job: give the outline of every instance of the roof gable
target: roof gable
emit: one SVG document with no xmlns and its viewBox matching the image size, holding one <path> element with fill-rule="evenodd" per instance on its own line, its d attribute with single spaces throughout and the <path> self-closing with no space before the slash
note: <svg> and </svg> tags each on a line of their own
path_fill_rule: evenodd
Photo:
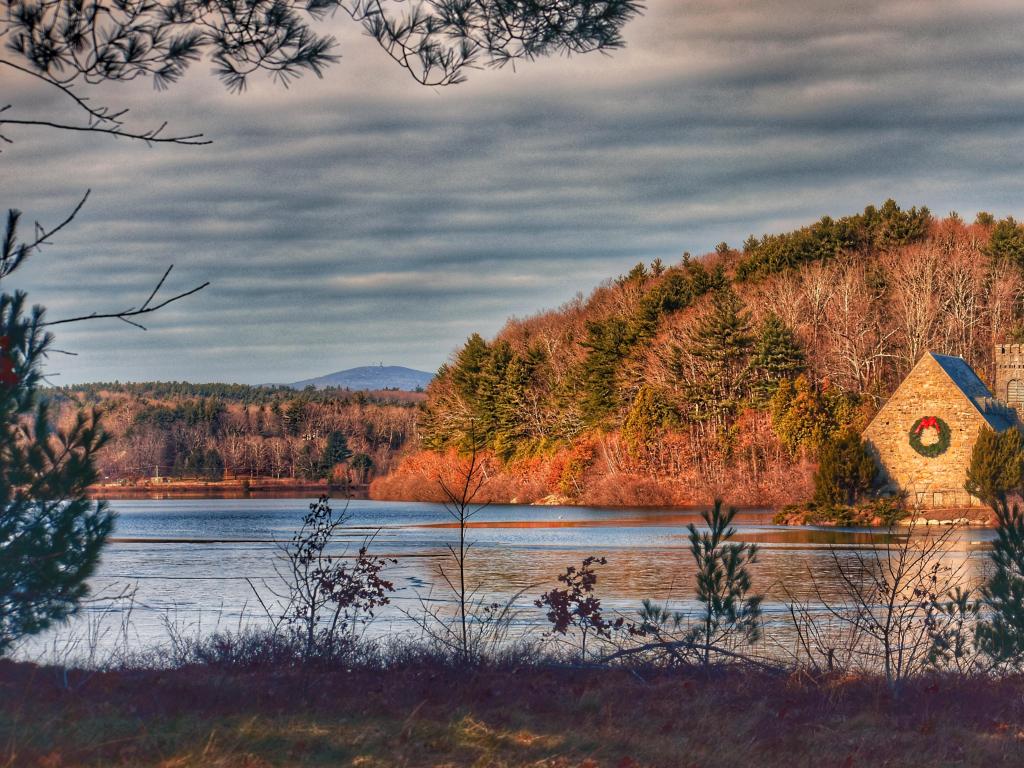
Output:
<svg viewBox="0 0 1024 768">
<path fill-rule="evenodd" d="M 937 366 L 945 375 L 955 388 L 974 408 L 989 427 L 998 432 L 1004 431 L 1016 423 L 1016 418 L 1011 408 L 993 397 L 992 393 L 967 362 L 959 356 L 942 355 L 926 352 L 896 390 L 890 400 L 906 385 L 916 379 L 925 366 Z M 886 408 L 888 401 L 876 416 L 877 419 Z"/>
<path fill-rule="evenodd" d="M 928 353 L 968 400 L 972 403 L 992 429 L 998 432 L 1004 431 L 1014 424 L 1014 418 L 1009 408 L 994 398 L 991 392 L 978 376 L 970 365 L 961 357 Z"/>
<path fill-rule="evenodd" d="M 993 398 L 992 393 L 963 358 L 954 356 L 925 353 L 932 357 L 968 399 L 983 398 Z"/>
</svg>

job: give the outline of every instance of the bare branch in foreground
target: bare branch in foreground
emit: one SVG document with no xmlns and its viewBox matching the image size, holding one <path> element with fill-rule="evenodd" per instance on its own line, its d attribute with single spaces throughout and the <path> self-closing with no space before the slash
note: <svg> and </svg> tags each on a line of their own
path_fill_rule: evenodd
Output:
<svg viewBox="0 0 1024 768">
<path fill-rule="evenodd" d="M 149 131 L 135 132 L 116 126 L 106 127 L 94 124 L 80 125 L 59 123 L 47 120 L 21 119 L 0 119 L 0 125 L 16 125 L 45 127 L 76 132 L 83 132 L 107 134 L 116 137 L 142 141 L 148 144 L 157 143 L 167 143 L 196 146 L 212 144 L 212 140 L 203 138 L 203 133 L 180 136 L 161 136 L 160 134 L 166 126 L 166 121 L 158 127 Z M 4 135 L 4 140 L 11 144 L 10 139 Z"/>
<path fill-rule="evenodd" d="M 154 312 L 172 303 L 196 293 L 210 285 L 209 280 L 200 285 L 171 297 L 157 304 L 150 306 L 151 302 L 163 284 L 173 268 L 171 264 L 144 303 L 138 308 L 132 307 L 118 312 L 102 313 L 94 313 L 42 323 L 42 327 L 99 319 L 118 319 L 146 331 L 145 326 L 130 319 L 136 317 Z"/>
</svg>

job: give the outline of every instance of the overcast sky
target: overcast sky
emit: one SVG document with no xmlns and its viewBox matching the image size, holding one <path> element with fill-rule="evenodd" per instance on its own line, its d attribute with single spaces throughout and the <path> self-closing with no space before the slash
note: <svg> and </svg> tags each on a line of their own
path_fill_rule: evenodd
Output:
<svg viewBox="0 0 1024 768">
<path fill-rule="evenodd" d="M 748 234 L 786 230 L 825 215 L 843 215 L 889 198 L 971 218 L 980 209 L 1020 216 L 1024 189 L 1024 9 L 1018 1 L 657 0 L 625 32 L 627 48 L 613 55 L 547 60 L 504 70 L 472 72 L 468 83 L 440 90 L 419 87 L 355 29 L 337 25 L 343 59 L 320 81 L 306 76 L 288 90 L 259 80 L 242 96 L 227 94 L 204 62 L 168 93 L 154 94 L 147 83 L 107 88 L 96 100 L 131 108 L 137 126 L 168 120 L 176 132 L 202 131 L 216 142 L 211 147 L 154 147 L 36 129 L 7 132 L 15 142 L 0 154 L 6 206 L 21 208 L 29 221 L 57 222 L 89 187 L 92 197 L 76 221 L 6 287 L 23 287 L 55 317 L 139 304 L 167 265 L 174 263 L 170 291 L 211 280 L 209 289 L 148 319 L 146 333 L 112 320 L 61 328 L 57 346 L 79 354 L 50 360 L 54 384 L 99 380 L 290 381 L 377 361 L 434 371 L 473 330 L 492 336 L 507 319 L 553 307 L 644 260 L 677 261 L 683 252 L 704 253 L 722 240 L 739 245 Z M 76 118 L 60 101 L 2 70 L 4 97 L 25 115 Z"/>
</svg>

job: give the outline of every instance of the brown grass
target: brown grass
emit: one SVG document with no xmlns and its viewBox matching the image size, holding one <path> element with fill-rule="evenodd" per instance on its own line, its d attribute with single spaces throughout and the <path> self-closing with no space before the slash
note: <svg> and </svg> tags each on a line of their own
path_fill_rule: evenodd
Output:
<svg viewBox="0 0 1024 768">
<path fill-rule="evenodd" d="M 160 671 L 71 674 L 65 687 L 59 670 L 22 663 L 0 662 L 0 766 L 530 766 L 628 767 L 645 766 L 785 766 L 1018 766 L 1024 764 L 1024 682 L 935 678 L 917 681 L 895 702 L 877 680 L 782 677 L 745 672 L 685 673 L 582 670 L 538 666 L 471 671 L 420 664 L 388 670 L 243 672 L 194 667 Z"/>
</svg>

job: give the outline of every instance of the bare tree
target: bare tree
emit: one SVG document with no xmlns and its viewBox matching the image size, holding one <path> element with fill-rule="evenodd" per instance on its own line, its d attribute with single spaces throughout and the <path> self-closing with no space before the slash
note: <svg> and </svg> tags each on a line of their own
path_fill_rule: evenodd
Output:
<svg viewBox="0 0 1024 768">
<path fill-rule="evenodd" d="M 889 299 L 888 310 L 894 329 L 893 342 L 901 376 L 906 374 L 925 352 L 935 347 L 944 305 L 944 289 L 946 278 L 944 267 L 945 254 L 931 242 L 884 254 L 881 267 L 885 270 Z"/>
<path fill-rule="evenodd" d="M 834 292 L 827 306 L 826 313 L 825 337 L 829 340 L 830 362 L 826 372 L 846 390 L 867 393 L 878 383 L 882 362 L 891 356 L 890 346 L 892 333 L 881 326 L 880 316 L 884 295 L 884 288 L 871 279 L 863 262 L 849 258 L 835 272 Z"/>
<path fill-rule="evenodd" d="M 831 553 L 842 598 L 838 601 L 816 592 L 831 622 L 848 627 L 848 632 L 840 635 L 852 643 L 844 649 L 847 659 L 873 672 L 880 671 L 894 694 L 898 694 L 907 680 L 930 667 L 934 660 L 934 637 L 948 631 L 947 624 L 956 620 L 955 616 L 942 610 L 949 596 L 962 582 L 964 562 L 951 562 L 951 541 L 956 528 L 951 526 L 936 534 L 919 532 L 918 524 L 910 526 L 906 533 L 892 534 L 898 539 L 883 548 L 842 550 L 832 549 Z M 838 637 L 834 629 L 808 628 L 807 612 L 795 605 L 790 609 L 805 651 L 827 649 L 830 667 L 837 651 L 835 645 L 821 638 Z"/>
<path fill-rule="evenodd" d="M 453 653 L 464 663 L 470 663 L 498 650 L 505 645 L 513 622 L 518 614 L 516 602 L 532 585 L 525 585 L 503 603 L 488 600 L 482 593 L 481 584 L 471 584 L 469 576 L 469 554 L 472 544 L 467 537 L 468 522 L 486 507 L 486 503 L 477 503 L 476 499 L 487 480 L 486 468 L 477 451 L 474 440 L 470 440 L 469 454 L 457 463 L 449 477 L 439 477 L 438 482 L 446 499 L 445 508 L 457 526 L 457 544 L 447 543 L 448 560 L 438 564 L 437 569 L 441 582 L 454 598 L 455 618 L 447 614 L 443 605 L 436 605 L 432 596 L 419 595 L 420 613 L 405 612 L 406 616 L 418 626 L 426 638 L 446 652 Z"/>
<path fill-rule="evenodd" d="M 372 556 L 369 552 L 370 539 L 364 541 L 355 557 L 349 558 L 346 550 L 337 551 L 339 533 L 349 518 L 347 506 L 337 513 L 330 507 L 327 496 L 321 496 L 317 502 L 311 503 L 300 527 L 282 548 L 284 568 L 275 567 L 284 586 L 284 592 L 264 585 L 266 590 L 278 601 L 276 609 L 270 605 L 253 583 L 249 583 L 271 621 L 275 633 L 282 628 L 292 631 L 301 641 L 305 658 L 331 658 L 342 650 L 360 622 L 372 618 L 375 609 L 390 602 L 389 594 L 395 590 L 393 584 L 381 576 L 381 570 L 397 561 Z"/>
<path fill-rule="evenodd" d="M 471 441 L 472 447 L 467 463 L 454 482 L 439 478 L 439 484 L 447 501 L 445 508 L 458 525 L 458 549 L 451 544 L 446 545 L 454 566 L 455 574 L 451 574 L 441 563 L 438 568 L 440 576 L 458 599 L 460 649 L 464 659 L 469 657 L 469 641 L 467 613 L 470 594 L 467 590 L 466 573 L 468 553 L 472 545 L 466 538 L 467 525 L 470 519 L 481 511 L 486 505 L 474 505 L 474 501 L 486 480 L 483 467 L 479 461 L 476 441 Z"/>
</svg>

